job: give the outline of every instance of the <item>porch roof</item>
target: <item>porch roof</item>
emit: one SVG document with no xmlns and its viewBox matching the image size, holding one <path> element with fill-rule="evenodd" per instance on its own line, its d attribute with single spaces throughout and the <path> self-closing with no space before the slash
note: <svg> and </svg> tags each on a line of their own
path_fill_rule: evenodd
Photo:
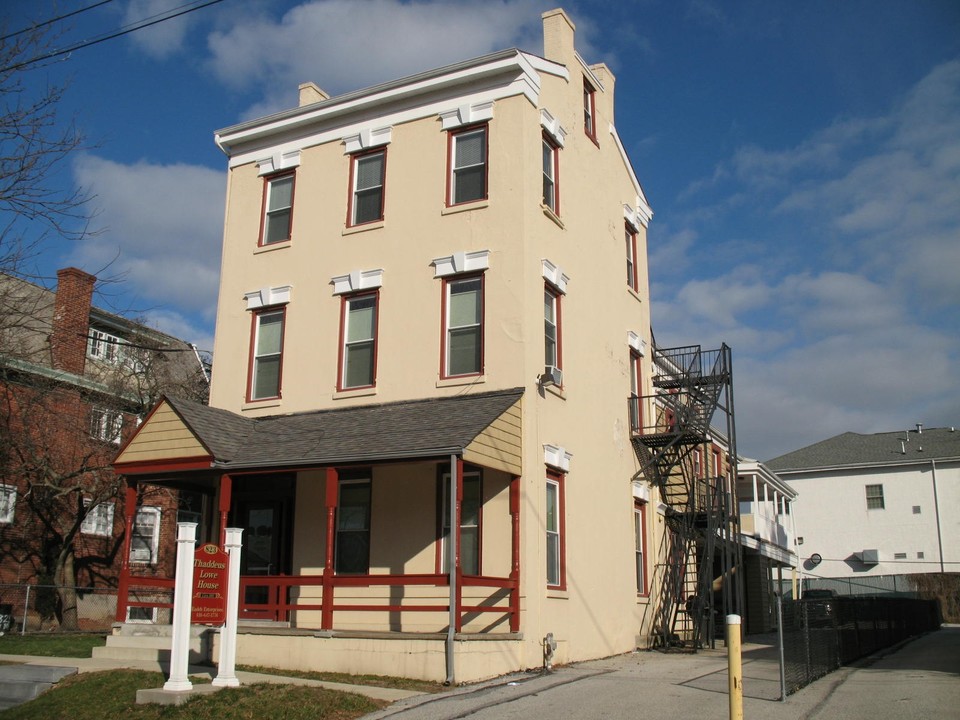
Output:
<svg viewBox="0 0 960 720">
<path fill-rule="evenodd" d="M 324 466 L 349 463 L 464 455 L 464 459 L 520 473 L 520 424 L 519 403 L 525 389 L 521 387 L 501 391 L 358 406 L 285 415 L 248 418 L 232 412 L 173 397 L 161 399 L 177 416 L 184 430 L 208 451 L 209 467 L 236 471 L 272 467 Z M 173 449 L 162 457 L 154 454 L 151 462 L 137 461 L 135 449 L 141 436 L 144 444 L 151 433 L 152 414 L 116 459 L 116 471 L 129 475 L 156 472 L 155 467 L 177 461 L 184 453 Z"/>
</svg>

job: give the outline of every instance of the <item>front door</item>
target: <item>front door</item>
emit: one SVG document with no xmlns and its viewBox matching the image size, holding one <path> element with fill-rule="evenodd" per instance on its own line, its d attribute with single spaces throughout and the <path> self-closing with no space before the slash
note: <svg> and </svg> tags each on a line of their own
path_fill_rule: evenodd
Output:
<svg viewBox="0 0 960 720">
<path fill-rule="evenodd" d="M 282 620 L 277 606 L 283 591 L 277 583 L 267 579 L 289 574 L 290 543 L 293 497 L 293 478 L 289 476 L 282 478 L 273 477 L 267 478 L 246 478 L 236 493 L 235 521 L 243 528 L 241 562 L 244 589 L 240 614 L 240 618 Z M 255 580 L 258 576 L 265 577 L 262 585 Z"/>
</svg>

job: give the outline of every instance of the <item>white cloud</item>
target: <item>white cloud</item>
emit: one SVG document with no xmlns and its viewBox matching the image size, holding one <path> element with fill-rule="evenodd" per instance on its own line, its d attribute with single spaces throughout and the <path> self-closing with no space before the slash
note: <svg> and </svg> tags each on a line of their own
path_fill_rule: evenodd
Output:
<svg viewBox="0 0 960 720">
<path fill-rule="evenodd" d="M 197 333 L 210 333 L 199 328 L 212 326 L 216 307 L 221 243 L 225 177 L 221 171 L 186 164 L 158 165 L 141 162 L 127 165 L 92 155 L 84 155 L 75 162 L 74 173 L 77 183 L 94 193 L 93 207 L 97 213 L 92 234 L 73 249 L 71 261 L 91 271 L 119 277 L 140 294 L 133 307 L 120 309 L 128 312 L 143 313 L 165 322 L 161 329 L 187 339 L 192 338 L 174 330 L 181 326 Z"/>
<path fill-rule="evenodd" d="M 129 35 L 132 42 L 150 56 L 159 59 L 166 58 L 183 49 L 187 32 L 194 19 L 192 12 L 172 19 L 159 22 Z M 183 0 L 128 0 L 123 17 L 123 26 L 161 18 L 184 5 Z"/>
<path fill-rule="evenodd" d="M 311 80 L 333 95 L 513 46 L 531 49 L 542 48 L 540 13 L 553 5 L 542 0 L 509 0 L 493 3 L 465 3 L 452 0 L 425 0 L 401 3 L 394 0 L 320 0 L 295 6 L 278 21 L 264 17 L 237 20 L 232 27 L 212 33 L 208 39 L 212 67 L 218 78 L 236 88 L 265 89 L 265 95 L 256 112 L 288 106 L 298 84 Z"/>
</svg>

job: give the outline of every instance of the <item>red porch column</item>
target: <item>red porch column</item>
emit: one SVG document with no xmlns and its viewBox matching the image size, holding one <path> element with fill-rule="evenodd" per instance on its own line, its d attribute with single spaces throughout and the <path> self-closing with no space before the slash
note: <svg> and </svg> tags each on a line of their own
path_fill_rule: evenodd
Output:
<svg viewBox="0 0 960 720">
<path fill-rule="evenodd" d="M 510 595 L 510 631 L 515 633 L 520 631 L 520 497 L 520 476 L 512 476 L 509 491 L 509 502 L 512 531 L 512 539 L 511 550 L 512 556 L 510 578 L 513 583 Z"/>
<path fill-rule="evenodd" d="M 334 572 L 334 553 L 336 512 L 338 493 L 339 474 L 336 468 L 327 468 L 326 473 L 325 501 L 326 513 L 326 544 L 322 591 L 321 630 L 329 630 L 333 628 Z"/>
<path fill-rule="evenodd" d="M 220 539 L 219 544 L 222 549 L 226 545 L 226 531 L 229 513 L 232 502 L 232 477 L 227 474 L 223 474 L 220 478 L 219 505 L 219 522 L 220 530 L 219 537 Z"/>
<path fill-rule="evenodd" d="M 118 583 L 117 608 L 115 618 L 117 622 L 126 622 L 128 603 L 130 567 L 129 560 L 136 508 L 137 497 L 136 482 L 127 477 L 126 482 L 124 506 L 124 520 L 125 524 L 124 537 L 121 553 L 121 568 Z"/>
<path fill-rule="evenodd" d="M 463 482 L 464 463 L 462 456 L 458 456 L 456 463 L 456 509 L 454 521 L 451 525 L 456 528 L 455 555 L 456 591 L 456 616 L 455 631 L 459 634 L 462 630 L 462 615 L 463 595 L 461 551 L 462 536 L 461 529 L 462 516 Z"/>
</svg>

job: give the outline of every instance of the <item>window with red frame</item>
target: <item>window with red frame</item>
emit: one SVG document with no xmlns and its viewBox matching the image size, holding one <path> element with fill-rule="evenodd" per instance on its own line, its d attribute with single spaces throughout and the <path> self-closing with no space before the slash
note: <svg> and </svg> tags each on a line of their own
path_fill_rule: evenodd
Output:
<svg viewBox="0 0 960 720">
<path fill-rule="evenodd" d="M 640 395 L 641 391 L 641 359 L 638 353 L 631 351 L 629 360 L 630 388 L 629 407 L 631 431 L 634 433 L 641 433 L 643 424 L 642 404 Z"/>
<path fill-rule="evenodd" d="M 548 471 L 546 477 L 546 578 L 548 587 L 561 589 L 565 588 L 565 556 L 564 519 L 565 506 L 564 495 L 564 478 L 562 474 Z"/>
<path fill-rule="evenodd" d="M 265 178 L 264 183 L 263 216 L 263 224 L 261 230 L 260 245 L 268 245 L 288 240 L 291 238 L 295 176 L 292 172 L 284 174 Z"/>
<path fill-rule="evenodd" d="M 556 215 L 560 214 L 559 195 L 559 148 L 545 135 L 542 140 L 543 189 L 542 203 Z"/>
<path fill-rule="evenodd" d="M 443 350 L 443 362 L 442 373 L 443 377 L 450 377 L 483 374 L 483 274 L 465 277 L 453 277 L 444 279 Z"/>
<path fill-rule="evenodd" d="M 627 280 L 628 287 L 635 291 L 638 291 L 637 243 L 637 233 L 628 223 L 625 227 L 626 258 Z"/>
<path fill-rule="evenodd" d="M 645 516 L 646 504 L 642 502 L 635 502 L 634 507 L 635 566 L 636 576 L 636 582 L 637 594 L 644 595 L 648 594 L 644 550 L 645 528 Z"/>
<path fill-rule="evenodd" d="M 585 134 L 596 142 L 596 125 L 595 102 L 595 89 L 585 77 L 583 80 L 583 96 L 584 128 Z"/>
<path fill-rule="evenodd" d="M 544 319 L 545 341 L 545 365 L 552 366 L 562 369 L 561 334 L 561 310 L 560 293 L 549 284 L 545 282 L 544 293 Z"/>
<path fill-rule="evenodd" d="M 460 537 L 460 560 L 462 573 L 468 575 L 481 575 L 481 533 L 482 511 L 482 477 L 479 470 L 465 469 L 463 475 L 463 494 L 461 502 Z M 449 573 L 448 545 L 450 534 L 450 474 L 444 472 L 441 476 L 440 500 L 442 521 L 440 550 L 440 572 Z"/>
<path fill-rule="evenodd" d="M 486 199 L 488 194 L 487 182 L 488 172 L 487 154 L 488 148 L 488 132 L 487 125 L 449 132 L 448 163 L 449 168 L 448 180 L 447 205 L 454 205 Z"/>
<path fill-rule="evenodd" d="M 337 387 L 342 390 L 374 386 L 376 377 L 378 306 L 378 293 L 372 293 L 342 297 L 340 370 Z"/>
<path fill-rule="evenodd" d="M 349 225 L 357 225 L 382 220 L 384 216 L 384 202 L 386 149 L 353 156 L 351 170 L 351 188 Z"/>
<path fill-rule="evenodd" d="M 259 400 L 280 397 L 283 337 L 285 310 L 281 308 L 261 311 L 254 314 L 251 344 L 252 349 L 250 363 L 248 400 Z"/>
</svg>

